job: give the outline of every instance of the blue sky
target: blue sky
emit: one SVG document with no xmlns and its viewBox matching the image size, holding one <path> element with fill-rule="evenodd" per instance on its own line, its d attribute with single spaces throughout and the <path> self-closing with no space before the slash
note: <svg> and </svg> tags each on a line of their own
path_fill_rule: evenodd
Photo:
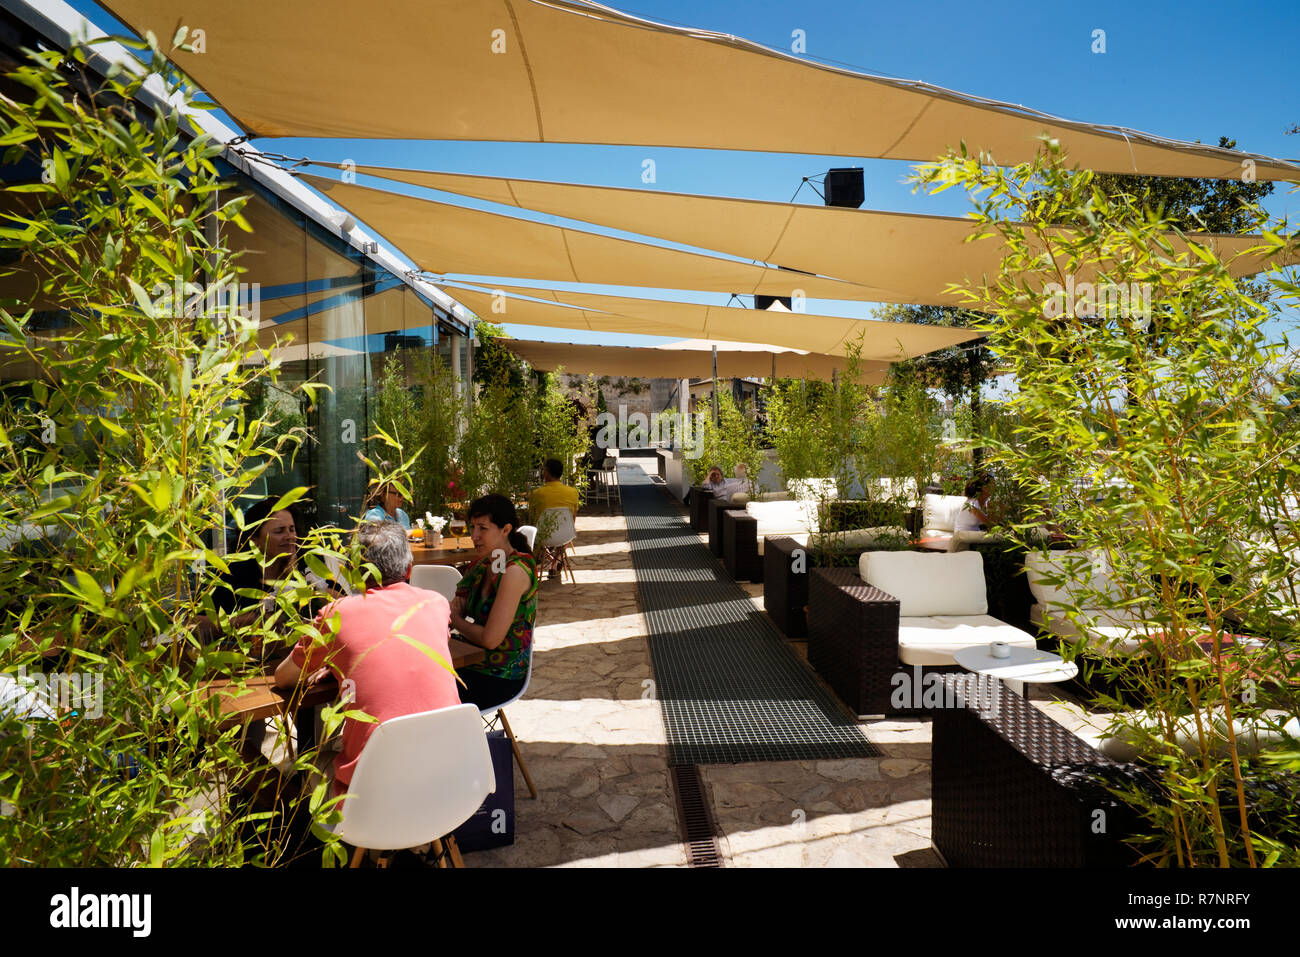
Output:
<svg viewBox="0 0 1300 957">
<path fill-rule="evenodd" d="M 1300 122 L 1300 98 L 1294 83 L 1294 39 L 1300 35 L 1300 4 L 1290 0 L 1231 8 L 1211 2 L 1094 2 L 1085 6 L 1047 2 L 957 2 L 942 0 L 921 4 L 847 2 L 843 0 L 629 0 L 620 10 L 658 21 L 718 30 L 788 52 L 794 30 L 803 30 L 808 58 L 873 73 L 913 79 L 1082 121 L 1118 125 L 1173 138 L 1215 143 L 1222 134 L 1235 138 L 1242 150 L 1286 158 L 1300 157 L 1300 136 L 1284 132 Z M 789 201 L 805 176 L 819 176 L 833 166 L 864 166 L 867 209 L 961 216 L 970 206 L 955 189 L 935 197 L 915 193 L 903 183 L 911 164 L 860 158 L 633 147 L 493 143 L 258 139 L 259 148 L 298 157 L 383 166 L 404 167 Z M 612 337 L 573 331 L 511 326 L 511 334 L 529 338 L 633 344 L 661 341 L 646 337 Z M 1272 214 L 1300 220 L 1300 192 L 1282 183 L 1264 205 Z M 866 317 L 872 307 L 813 301 L 807 311 Z M 72 5 L 110 33 L 121 29 L 94 2 L 75 0 Z M 722 303 L 727 296 L 683 292 L 667 298 Z M 642 183 L 642 162 L 655 160 L 656 183 Z M 1105 53 L 1092 53 L 1094 30 L 1105 30 Z M 492 205 L 452 197 L 452 202 L 501 211 Z M 820 203 L 806 185 L 797 200 Z M 608 290 L 654 296 L 644 289 Z M 440 194 L 410 189 L 433 199 Z M 393 183 L 368 182 L 399 190 Z"/>
</svg>

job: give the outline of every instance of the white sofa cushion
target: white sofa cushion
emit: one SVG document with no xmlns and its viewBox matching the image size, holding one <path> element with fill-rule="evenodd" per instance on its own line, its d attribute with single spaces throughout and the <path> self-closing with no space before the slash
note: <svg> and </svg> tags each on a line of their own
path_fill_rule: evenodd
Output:
<svg viewBox="0 0 1300 957">
<path fill-rule="evenodd" d="M 951 666 L 956 664 L 954 654 L 961 649 L 978 646 L 987 646 L 990 642 L 1001 641 L 1015 646 L 1032 650 L 1036 648 L 1035 638 L 1027 633 L 988 615 L 954 616 L 942 616 L 924 617 L 900 617 L 898 640 L 900 661 L 905 664 L 927 666 Z"/>
<path fill-rule="evenodd" d="M 982 554 L 969 551 L 954 553 L 886 552 L 863 552 L 858 562 L 861 579 L 898 599 L 900 603 L 900 616 L 909 618 L 937 615 L 986 615 L 987 600 Z"/>
<path fill-rule="evenodd" d="M 898 526 L 881 526 L 869 528 L 845 530 L 812 536 L 812 544 L 817 547 L 824 546 L 849 549 L 858 548 L 864 549 L 884 541 L 909 541 L 908 529 Z"/>
<path fill-rule="evenodd" d="M 1075 732 L 1106 756 L 1120 762 L 1130 762 L 1141 756 L 1154 756 L 1163 750 L 1163 736 L 1157 721 L 1145 712 L 1132 712 L 1123 717 L 1124 724 L 1105 729 L 1087 728 Z M 1233 718 L 1233 731 L 1240 756 L 1247 757 L 1275 746 L 1286 746 L 1288 739 L 1300 739 L 1300 719 L 1282 711 L 1266 711 L 1258 720 Z M 1227 722 L 1222 712 L 1203 712 L 1203 721 L 1211 754 L 1219 759 L 1228 756 Z M 1202 752 L 1195 720 L 1189 715 L 1175 722 L 1175 742 L 1185 755 L 1193 757 Z"/>
<path fill-rule="evenodd" d="M 923 499 L 923 527 L 927 530 L 952 533 L 955 527 L 957 515 L 966 508 L 967 499 L 962 496 L 935 495 L 927 493 Z"/>
<path fill-rule="evenodd" d="M 816 501 L 836 499 L 838 494 L 838 488 L 836 480 L 832 478 L 811 478 L 809 479 L 792 479 L 787 482 L 787 488 L 795 499 Z"/>
<path fill-rule="evenodd" d="M 759 555 L 764 554 L 764 538 L 769 537 L 788 536 L 797 538 L 801 544 L 806 546 L 809 534 L 817 530 L 817 513 L 814 503 L 789 500 L 766 502 L 749 502 L 744 508 L 757 522 L 756 533 Z"/>
<path fill-rule="evenodd" d="M 1104 558 L 1096 558 L 1093 553 L 1081 550 L 1033 552 L 1026 559 L 1026 572 L 1031 592 L 1036 600 L 1045 606 L 1049 616 L 1059 614 L 1060 610 L 1074 607 L 1087 608 L 1103 607 L 1108 600 L 1118 603 L 1123 599 L 1108 573 L 1108 566 Z M 1050 576 L 1064 579 L 1061 585 L 1051 585 L 1045 579 Z M 1074 596 L 1086 589 L 1098 594 Z"/>
</svg>

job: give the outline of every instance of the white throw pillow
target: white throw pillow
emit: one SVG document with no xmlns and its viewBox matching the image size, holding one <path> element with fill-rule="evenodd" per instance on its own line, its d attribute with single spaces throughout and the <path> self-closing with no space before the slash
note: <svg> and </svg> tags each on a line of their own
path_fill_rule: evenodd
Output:
<svg viewBox="0 0 1300 957">
<path fill-rule="evenodd" d="M 1036 600 L 1053 611 L 1075 607 L 1088 608 L 1106 607 L 1107 595 L 1115 602 L 1122 601 L 1122 597 L 1110 578 L 1104 557 L 1094 560 L 1094 553 L 1081 550 L 1033 552 L 1026 559 L 1026 572 L 1031 591 Z M 1063 584 L 1049 585 L 1045 580 L 1047 576 L 1064 578 Z M 1081 594 L 1085 589 L 1099 593 L 1087 597 Z"/>
<path fill-rule="evenodd" d="M 796 500 L 829 500 L 837 498 L 838 493 L 836 480 L 830 478 L 812 478 L 814 479 L 788 480 L 787 487 Z"/>
<path fill-rule="evenodd" d="M 967 499 L 962 496 L 954 496 L 926 494 L 923 500 L 923 526 L 928 529 L 938 529 L 950 532 L 955 528 L 957 514 L 966 509 Z"/>
<path fill-rule="evenodd" d="M 896 552 L 864 552 L 859 561 L 859 571 L 863 580 L 898 599 L 900 603 L 900 617 L 922 617 L 940 615 L 962 616 L 987 614 L 988 608 L 982 556 L 979 552 L 933 553 L 900 551 Z"/>
<path fill-rule="evenodd" d="M 750 497 L 747 493 L 739 492 L 732 495 L 730 500 L 733 505 L 743 507 L 750 501 Z"/>
<path fill-rule="evenodd" d="M 750 502 L 746 507 L 746 511 L 758 521 L 758 536 L 815 532 L 817 528 L 817 511 L 814 503 L 796 501 Z"/>
</svg>

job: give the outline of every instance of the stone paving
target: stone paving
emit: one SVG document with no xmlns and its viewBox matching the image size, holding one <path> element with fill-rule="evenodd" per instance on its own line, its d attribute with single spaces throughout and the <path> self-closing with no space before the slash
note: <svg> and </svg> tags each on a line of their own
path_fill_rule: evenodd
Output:
<svg viewBox="0 0 1300 957">
<path fill-rule="evenodd" d="M 519 773 L 515 775 L 516 836 L 513 846 L 464 855 L 467 866 L 686 866 L 670 783 L 664 726 L 653 690 L 645 624 L 639 606 L 623 516 L 601 509 L 577 518 L 576 582 L 548 580 L 541 585 L 532 680 L 527 695 L 507 712 L 540 796 L 531 800 Z M 867 759 L 703 765 L 701 773 L 722 837 L 718 839 L 725 867 L 812 866 L 931 867 L 943 864 L 930 845 L 930 724 L 925 720 L 871 721 L 863 727 L 883 756 Z M 1048 699 L 1034 701 L 1073 727 L 1081 722 L 1080 711 Z M 744 585 L 761 610 L 762 585 Z"/>
</svg>

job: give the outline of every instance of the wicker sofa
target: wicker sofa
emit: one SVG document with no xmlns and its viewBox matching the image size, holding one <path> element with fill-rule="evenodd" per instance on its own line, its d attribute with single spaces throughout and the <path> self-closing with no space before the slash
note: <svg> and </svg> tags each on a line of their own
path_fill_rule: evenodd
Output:
<svg viewBox="0 0 1300 957">
<path fill-rule="evenodd" d="M 946 707 L 933 710 L 932 750 L 932 842 L 951 867 L 1121 867 L 1136 863 L 1136 853 L 1122 841 L 1138 825 L 1134 813 L 1110 794 L 1106 784 L 1148 783 L 1136 766 L 1111 760 L 999 683 L 976 683 L 977 675 L 956 674 L 943 677 Z"/>
<path fill-rule="evenodd" d="M 744 512 L 751 504 L 759 511 L 767 510 L 772 515 L 784 515 L 779 528 L 772 531 L 803 533 L 807 531 L 807 519 L 802 516 L 811 515 L 815 523 L 817 498 L 833 498 L 835 494 L 835 483 L 833 479 L 807 479 L 788 482 L 786 491 L 761 493 L 753 496 L 738 494 L 727 500 L 712 498 L 706 503 L 708 540 L 710 549 L 717 558 L 724 558 L 724 512 L 735 509 Z"/>
<path fill-rule="evenodd" d="M 987 585 L 983 572 L 983 558 L 978 552 L 936 553 L 868 551 L 860 556 L 858 569 L 816 568 L 810 571 L 808 605 L 808 661 L 857 715 L 910 713 L 918 709 L 895 694 L 901 674 L 908 681 L 910 672 L 922 678 L 928 671 L 958 671 L 953 655 L 957 649 L 1000 641 L 1030 649 L 1037 647 L 1033 636 L 988 615 Z"/>
</svg>

